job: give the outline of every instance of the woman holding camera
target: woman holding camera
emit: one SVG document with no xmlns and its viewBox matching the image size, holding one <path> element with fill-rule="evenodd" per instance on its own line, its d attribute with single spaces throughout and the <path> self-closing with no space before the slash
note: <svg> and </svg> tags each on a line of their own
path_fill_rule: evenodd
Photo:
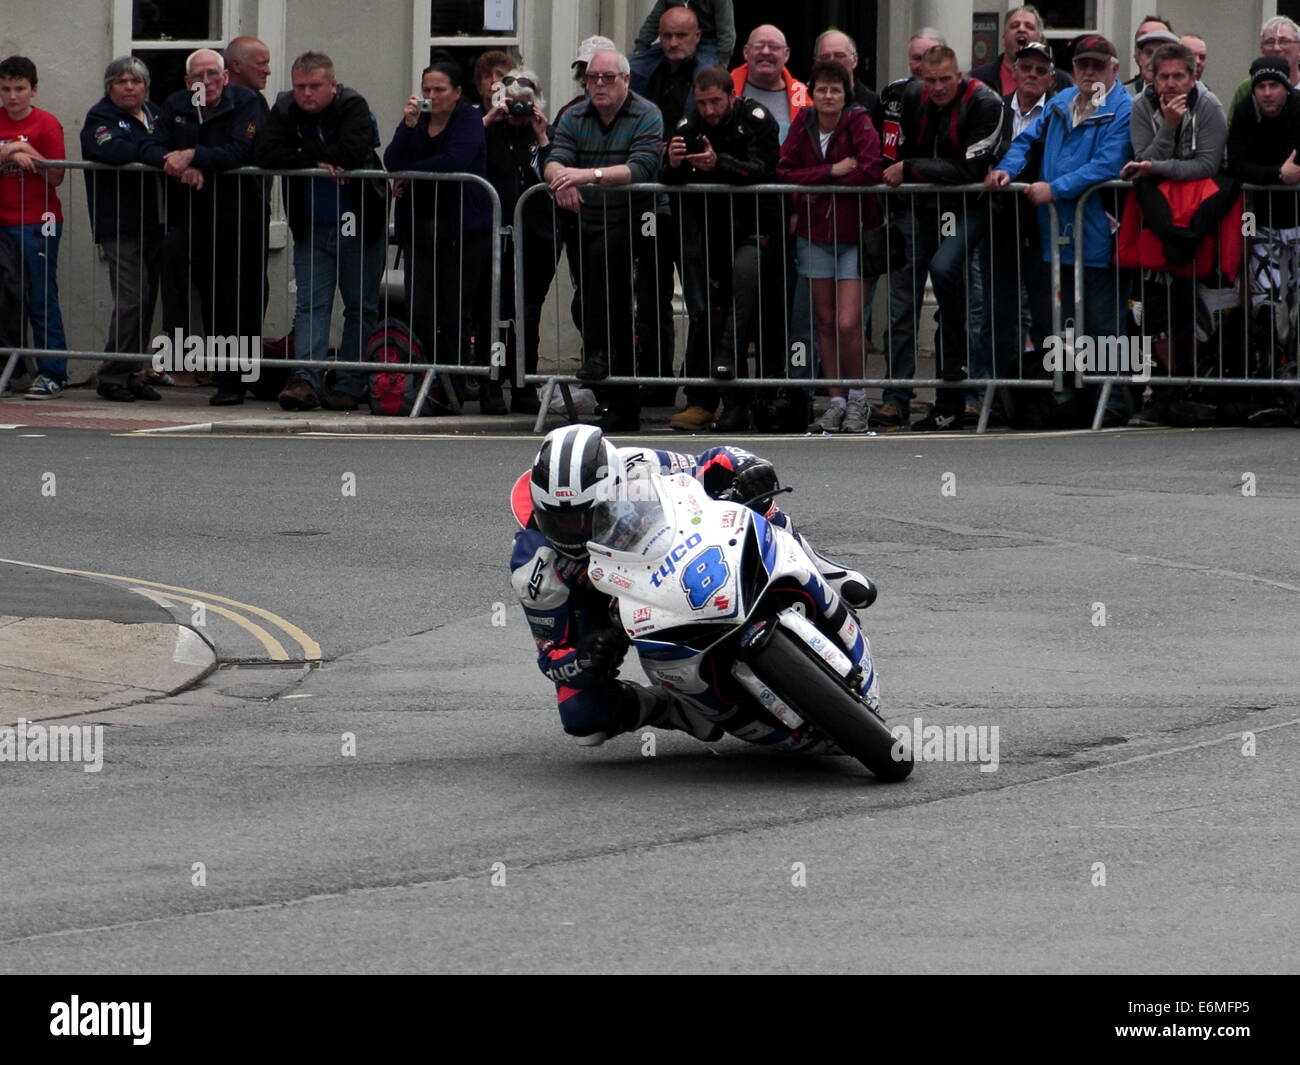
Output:
<svg viewBox="0 0 1300 1065">
<path fill-rule="evenodd" d="M 809 279 L 823 373 L 828 378 L 864 378 L 862 334 L 862 284 L 859 266 L 859 234 L 878 225 L 880 208 L 874 196 L 822 193 L 797 196 L 797 258 L 800 275 Z M 862 186 L 880 183 L 883 167 L 879 138 L 866 110 L 851 104 L 853 86 L 849 73 L 836 61 L 819 61 L 813 64 L 808 83 L 814 105 L 804 108 L 793 121 L 782 148 L 777 170 L 780 181 L 797 184 Z M 866 432 L 867 424 L 865 389 L 830 388 L 831 406 L 813 428 L 825 431 Z"/>
<path fill-rule="evenodd" d="M 405 259 L 405 290 L 410 323 L 427 356 L 442 364 L 469 366 L 472 291 L 490 254 L 491 213 L 489 197 L 476 183 L 414 180 L 397 183 L 396 235 Z M 423 70 L 420 96 L 411 96 L 383 160 L 388 170 L 487 176 L 485 135 L 480 114 L 462 98 L 463 72 L 451 60 L 438 60 Z"/>
</svg>

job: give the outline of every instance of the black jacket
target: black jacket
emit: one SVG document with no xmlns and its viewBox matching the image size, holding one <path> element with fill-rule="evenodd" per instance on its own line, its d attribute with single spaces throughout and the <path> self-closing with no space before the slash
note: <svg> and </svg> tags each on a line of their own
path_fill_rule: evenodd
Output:
<svg viewBox="0 0 1300 1065">
<path fill-rule="evenodd" d="M 220 217 L 223 222 L 241 218 L 247 225 L 261 224 L 267 199 L 266 180 L 252 177 L 219 177 L 220 172 L 253 165 L 253 140 L 258 134 L 266 104 L 258 94 L 246 87 L 226 85 L 217 104 L 201 123 L 189 89 L 171 94 L 165 102 L 157 140 L 143 147 L 144 161 L 161 168 L 166 154 L 172 150 L 195 149 L 192 166 L 205 172 L 204 188 L 196 191 L 173 178 L 167 178 L 167 213 L 169 226 L 188 225 L 196 218 Z"/>
<path fill-rule="evenodd" d="M 966 78 L 960 83 L 955 99 L 943 107 L 936 106 L 930 99 L 923 81 L 912 81 L 903 92 L 901 113 L 902 143 L 901 159 L 905 161 L 904 181 L 949 185 L 981 182 L 998 158 L 1005 124 L 1004 105 L 1001 96 L 984 84 Z"/>
<path fill-rule="evenodd" d="M 1300 160 L 1300 93 L 1293 91 L 1288 94 L 1282 112 L 1272 119 L 1263 115 L 1251 94 L 1239 102 L 1229 126 L 1226 154 L 1228 172 L 1243 183 L 1263 185 L 1281 185 L 1280 166 L 1293 150 Z M 1297 225 L 1296 195 L 1292 192 L 1269 194 L 1247 193 L 1259 224 L 1273 228 L 1290 228 Z"/>
<path fill-rule="evenodd" d="M 901 158 L 902 144 L 901 122 L 903 98 L 907 89 L 912 83 L 913 79 L 905 77 L 889 83 L 879 94 L 874 105 L 871 109 L 871 117 L 880 139 L 882 156 L 887 167 Z"/>
<path fill-rule="evenodd" d="M 89 212 L 95 241 L 100 242 L 120 235 L 138 237 L 160 228 L 161 176 L 155 172 L 119 172 L 87 169 L 85 176 Z M 162 113 L 149 99 L 143 103 L 147 124 L 113 104 L 107 95 L 91 108 L 86 116 L 80 136 L 82 159 L 116 166 L 144 162 L 145 149 L 159 140 Z"/>
<path fill-rule="evenodd" d="M 295 103 L 292 91 L 280 93 L 253 147 L 256 165 L 273 169 L 311 169 L 323 162 L 347 169 L 383 169 L 377 153 L 378 137 L 376 123 L 363 95 L 340 84 L 334 100 L 319 114 L 306 113 Z M 346 209 L 354 211 L 363 222 L 365 240 L 371 240 L 387 230 L 387 200 L 380 180 L 350 181 L 340 187 Z M 296 240 L 304 240 L 313 223 L 309 202 L 312 192 L 332 193 L 333 178 L 285 179 L 288 220 Z"/>
<path fill-rule="evenodd" d="M 661 179 L 664 184 L 718 184 L 738 186 L 777 183 L 776 168 L 780 153 L 779 124 L 763 105 L 740 96 L 735 101 L 729 116 L 716 126 L 710 126 L 697 113 L 684 117 L 671 132 L 671 137 L 685 137 L 689 143 L 700 135 L 707 138 L 718 158 L 713 171 L 701 171 L 685 160 L 680 167 L 662 166 Z M 719 195 L 682 194 L 688 225 L 708 225 L 710 248 L 716 244 L 733 249 L 757 236 L 772 237 L 781 234 L 783 214 L 780 194 L 741 194 L 729 199 Z"/>
<path fill-rule="evenodd" d="M 1001 96 L 1001 90 L 1000 69 L 1003 63 L 1003 56 L 1001 53 L 990 62 L 969 71 L 967 76 L 976 79 L 989 86 Z M 1072 77 L 1065 71 L 1057 69 L 1054 84 L 1049 91 L 1049 96 L 1074 85 Z"/>
<path fill-rule="evenodd" d="M 500 199 L 503 225 L 513 225 L 514 213 L 520 197 L 525 190 L 539 183 L 548 158 L 553 128 L 547 128 L 548 146 L 534 149 L 532 127 L 518 128 L 499 120 L 488 127 L 486 133 L 487 155 L 487 174 Z M 524 239 L 555 242 L 553 200 L 544 193 L 531 195 L 525 205 L 523 219 Z"/>
<path fill-rule="evenodd" d="M 671 69 L 666 59 L 661 61 L 647 81 L 644 90 L 633 88 L 658 106 L 662 114 L 665 132 L 674 129 L 679 121 L 689 112 L 694 114 L 693 81 L 698 69 L 698 61 L 693 56 L 681 63 L 675 71 Z"/>
</svg>

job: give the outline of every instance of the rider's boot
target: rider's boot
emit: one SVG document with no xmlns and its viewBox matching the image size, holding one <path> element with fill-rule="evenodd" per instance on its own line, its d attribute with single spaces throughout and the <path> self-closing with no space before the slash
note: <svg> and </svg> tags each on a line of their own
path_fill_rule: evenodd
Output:
<svg viewBox="0 0 1300 1065">
<path fill-rule="evenodd" d="M 635 703 L 637 716 L 636 723 L 629 731 L 647 727 L 685 732 L 704 742 L 714 742 L 725 734 L 721 727 L 709 721 L 696 710 L 675 698 L 665 689 L 658 687 L 647 687 L 629 682 L 622 682 L 623 696 L 630 706 Z"/>
</svg>

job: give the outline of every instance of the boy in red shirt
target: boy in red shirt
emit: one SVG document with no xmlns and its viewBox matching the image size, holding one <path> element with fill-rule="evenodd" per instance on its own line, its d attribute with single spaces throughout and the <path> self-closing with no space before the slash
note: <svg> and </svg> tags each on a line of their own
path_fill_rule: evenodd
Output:
<svg viewBox="0 0 1300 1065">
<path fill-rule="evenodd" d="M 24 287 L 35 347 L 66 351 L 66 340 L 58 302 L 57 279 L 57 256 L 62 227 L 62 208 L 55 189 L 64 180 L 65 170 L 36 167 L 37 161 L 66 159 L 62 126 L 53 115 L 32 106 L 37 89 L 37 70 L 32 60 L 21 56 L 12 56 L 0 62 L 0 190 L 0 230 L 14 240 L 21 250 Z M 26 392 L 27 399 L 50 399 L 59 394 L 66 379 L 66 359 L 43 357 L 38 359 L 38 375 Z"/>
</svg>

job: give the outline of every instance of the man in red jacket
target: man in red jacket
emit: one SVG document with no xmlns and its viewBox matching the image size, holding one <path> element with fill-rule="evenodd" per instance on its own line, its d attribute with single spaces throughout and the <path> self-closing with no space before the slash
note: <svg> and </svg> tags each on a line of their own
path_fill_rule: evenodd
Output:
<svg viewBox="0 0 1300 1065">
<path fill-rule="evenodd" d="M 929 271 L 941 315 L 936 357 L 938 376 L 950 382 L 966 378 L 965 364 L 982 356 L 968 340 L 979 332 L 968 328 L 970 279 L 966 263 L 972 250 L 983 247 L 988 225 L 987 198 L 971 199 L 953 194 L 909 197 L 906 209 L 893 211 L 911 253 L 906 267 L 890 275 L 889 377 L 910 378 L 915 372 L 917 317 Z M 981 83 L 963 76 L 952 48 L 936 45 L 924 55 L 921 78 L 905 90 L 901 115 L 902 145 L 901 159 L 884 170 L 883 183 L 896 187 L 905 183 L 954 185 L 980 182 L 996 160 L 1004 121 L 1003 101 L 997 93 Z M 922 430 L 961 429 L 965 397 L 960 389 L 940 388 L 932 414 L 913 427 Z M 912 395 L 911 389 L 886 390 L 882 405 L 873 412 L 875 421 L 884 425 L 906 424 Z"/>
</svg>

